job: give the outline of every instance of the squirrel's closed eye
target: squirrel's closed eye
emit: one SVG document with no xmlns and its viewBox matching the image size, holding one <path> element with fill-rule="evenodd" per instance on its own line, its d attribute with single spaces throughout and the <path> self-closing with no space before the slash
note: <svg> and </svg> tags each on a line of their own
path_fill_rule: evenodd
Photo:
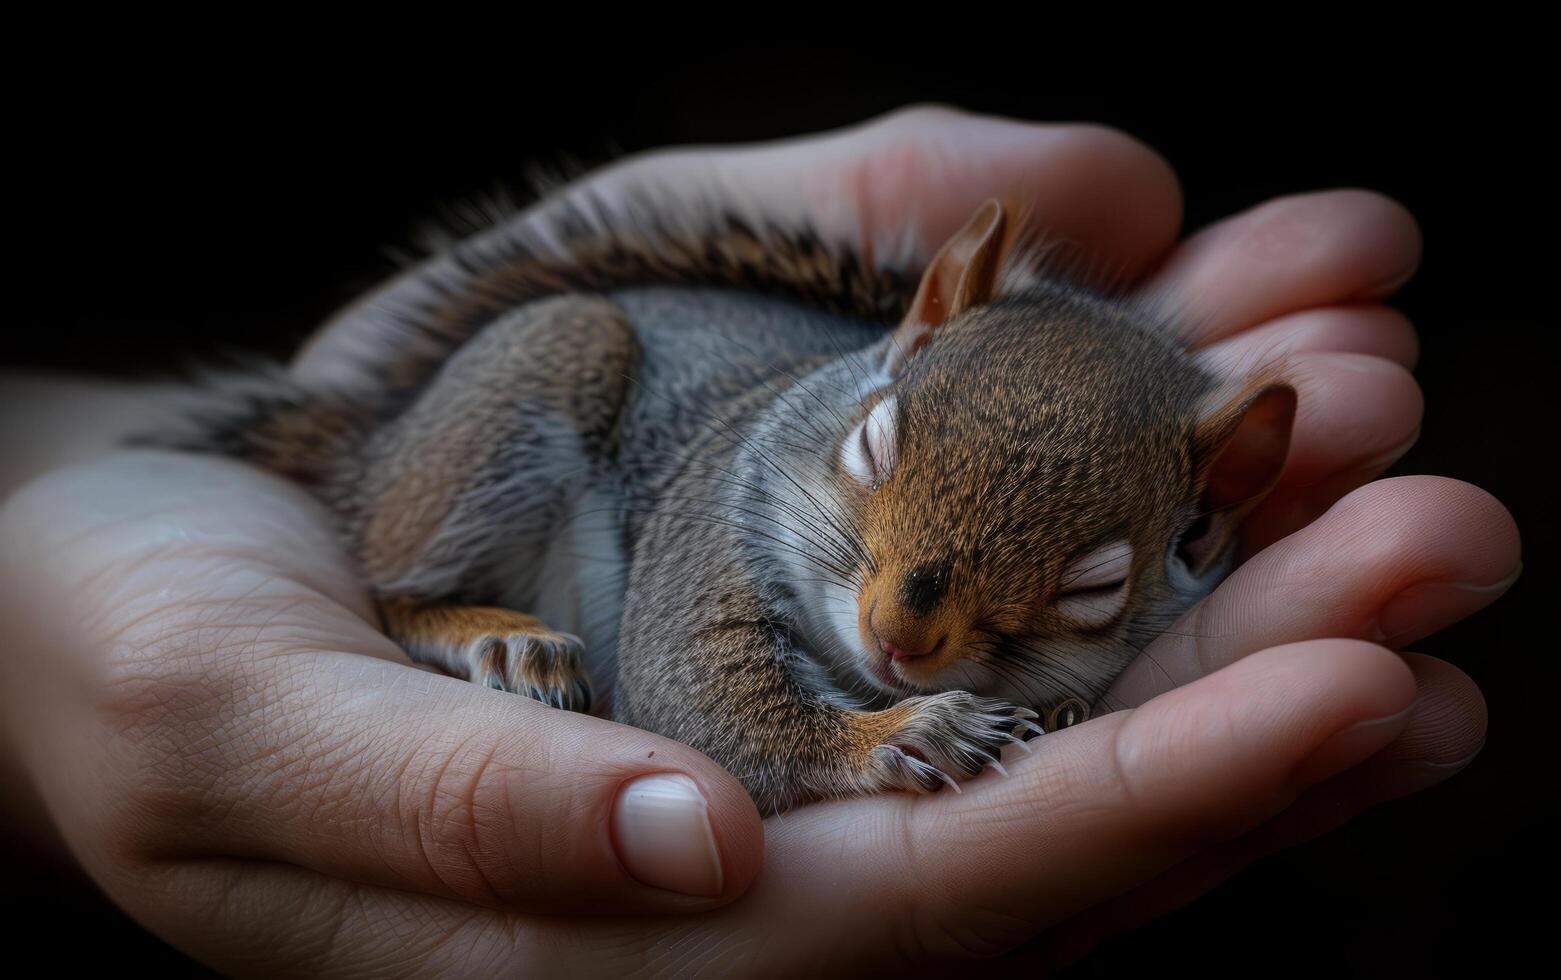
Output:
<svg viewBox="0 0 1561 980">
<path fill-rule="evenodd" d="M 846 472 L 864 486 L 875 487 L 889 479 L 893 473 L 896 461 L 896 399 L 891 396 L 880 401 L 845 439 L 841 452 L 841 463 Z"/>
<path fill-rule="evenodd" d="M 1076 561 L 1063 576 L 1053 603 L 1056 610 L 1086 628 L 1105 625 L 1120 614 L 1126 606 L 1129 574 L 1132 566 L 1133 550 L 1129 543 L 1121 540 L 1094 550 Z"/>
</svg>

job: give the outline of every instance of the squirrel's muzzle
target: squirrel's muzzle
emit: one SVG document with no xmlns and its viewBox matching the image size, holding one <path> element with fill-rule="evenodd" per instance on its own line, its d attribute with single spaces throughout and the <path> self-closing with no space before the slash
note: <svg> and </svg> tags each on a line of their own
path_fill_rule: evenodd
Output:
<svg viewBox="0 0 1561 980">
<path fill-rule="evenodd" d="M 971 625 L 959 609 L 946 601 L 950 576 L 948 565 L 922 565 L 902 574 L 883 572 L 867 583 L 859 597 L 859 631 L 865 652 L 880 676 L 888 675 L 912 684 L 926 684 L 961 657 Z"/>
</svg>

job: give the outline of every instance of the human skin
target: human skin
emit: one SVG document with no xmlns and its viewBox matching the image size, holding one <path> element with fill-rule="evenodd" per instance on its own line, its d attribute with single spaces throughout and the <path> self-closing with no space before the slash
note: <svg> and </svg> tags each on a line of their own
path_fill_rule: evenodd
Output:
<svg viewBox="0 0 1561 980">
<path fill-rule="evenodd" d="M 671 151 L 633 159 L 591 178 L 604 193 L 637 176 L 758 198 L 778 214 L 806 214 L 827 231 L 866 239 L 905 231 L 926 255 L 988 195 L 1017 196 L 1117 284 L 1176 308 L 1207 363 L 1221 371 L 1282 354 L 1301 394 L 1296 434 L 1281 484 L 1245 526 L 1245 564 L 1128 670 L 1106 700 L 1120 709 L 1035 741 L 956 793 L 892 794 L 809 806 L 763 822 L 736 781 L 695 751 L 663 738 L 416 669 L 384 635 L 322 508 L 298 488 L 230 461 L 104 450 L 153 411 L 156 395 L 138 389 L 20 378 L 8 382 L 0 425 L 4 490 L 23 484 L 0 512 L 0 623 L 12 646 L 0 663 L 0 737 L 9 796 L 37 802 L 35 816 L 120 906 L 174 945 L 228 973 L 377 973 L 835 973 L 880 966 L 917 974 L 972 955 L 1046 967 L 1070 960 L 1104 937 L 1191 900 L 1255 858 L 1322 833 L 1371 805 L 1445 780 L 1476 755 L 1486 730 L 1483 699 L 1457 667 L 1398 649 L 1490 603 L 1518 574 L 1518 534 L 1503 507 L 1474 486 L 1426 476 L 1370 482 L 1411 445 L 1421 420 L 1412 328 L 1381 302 L 1414 271 L 1420 237 L 1403 208 L 1369 192 L 1339 191 L 1275 200 L 1178 242 L 1180 195 L 1170 168 L 1143 145 L 1103 128 L 1025 125 L 932 108 L 905 111 L 845 132 L 751 149 Z M 686 773 L 705 800 L 722 873 L 719 894 L 707 898 L 648 887 L 625 870 L 619 792 L 638 776 Z M 341 376 L 378 338 L 364 306 L 344 313 L 305 349 L 294 370 L 318 380 Z"/>
</svg>

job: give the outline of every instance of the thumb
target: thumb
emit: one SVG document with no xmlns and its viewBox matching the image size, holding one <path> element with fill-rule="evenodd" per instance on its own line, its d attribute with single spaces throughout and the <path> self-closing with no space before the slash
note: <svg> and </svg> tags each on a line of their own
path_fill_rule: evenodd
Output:
<svg viewBox="0 0 1561 980">
<path fill-rule="evenodd" d="M 332 876 L 526 912 L 687 912 L 721 905 L 745 892 L 762 862 L 762 829 L 755 807 L 736 779 L 690 747 L 645 732 L 380 660 L 336 657 L 309 670 L 321 680 L 303 695 L 310 707 L 273 704 L 267 714 L 274 719 L 312 717 L 319 734 L 306 738 L 283 721 L 231 746 L 215 771 L 226 773 L 211 800 L 228 815 L 213 829 L 217 839 L 190 843 L 207 854 L 214 845 L 244 856 L 295 863 Z M 296 678 L 299 664 L 279 665 Z"/>
</svg>

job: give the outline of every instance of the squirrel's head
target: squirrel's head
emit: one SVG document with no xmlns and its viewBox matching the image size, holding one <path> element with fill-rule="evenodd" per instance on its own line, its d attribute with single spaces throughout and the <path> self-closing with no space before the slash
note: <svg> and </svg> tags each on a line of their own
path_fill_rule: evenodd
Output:
<svg viewBox="0 0 1561 980">
<path fill-rule="evenodd" d="M 990 201 L 933 259 L 904 323 L 873 354 L 881 383 L 854 406 L 826 477 L 854 535 L 854 603 L 839 593 L 829 618 L 836 646 L 849 651 L 848 666 L 882 691 L 897 695 L 960 688 L 1051 709 L 1071 700 L 1092 704 L 1137 651 L 1210 588 L 1227 567 L 1236 524 L 1275 483 L 1287 453 L 1296 399 L 1289 384 L 1269 378 L 1223 386 L 1199 368 L 1174 337 L 1122 305 L 1052 284 L 998 295 L 1010 241 L 1002 205 Z"/>
</svg>

